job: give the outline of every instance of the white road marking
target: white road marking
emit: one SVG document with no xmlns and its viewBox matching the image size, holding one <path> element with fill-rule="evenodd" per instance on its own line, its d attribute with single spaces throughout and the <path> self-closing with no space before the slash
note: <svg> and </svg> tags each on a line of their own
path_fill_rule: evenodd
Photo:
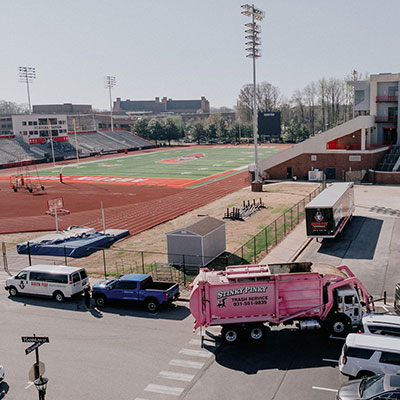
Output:
<svg viewBox="0 0 400 400">
<path fill-rule="evenodd" d="M 345 341 L 346 338 L 342 337 L 336 337 L 332 335 L 330 335 L 329 338 L 332 339 L 341 340 Z"/>
<path fill-rule="evenodd" d="M 387 312 L 390 310 L 384 305 L 380 306 Z"/>
<path fill-rule="evenodd" d="M 162 394 L 180 396 L 184 389 L 185 388 L 175 387 L 171 387 L 162 385 L 150 384 L 143 390 L 147 391 Z"/>
<path fill-rule="evenodd" d="M 169 365 L 173 366 L 177 366 L 191 368 L 200 369 L 203 367 L 204 363 L 200 362 L 191 361 L 178 359 L 174 359 L 169 362 Z"/>
<path fill-rule="evenodd" d="M 178 352 L 181 354 L 187 355 L 190 356 L 194 356 L 199 357 L 208 358 L 212 356 L 212 353 L 210 353 L 206 351 L 200 350 L 186 349 L 182 349 Z"/>
<path fill-rule="evenodd" d="M 35 382 L 29 382 L 27 386 L 24 388 L 26 389 L 30 388 L 34 383 Z"/>
<path fill-rule="evenodd" d="M 312 389 L 319 390 L 334 392 L 336 392 L 337 394 L 338 390 L 329 388 L 326 388 L 313 386 Z"/>
<path fill-rule="evenodd" d="M 191 339 L 189 342 L 189 344 L 194 345 L 200 345 L 201 347 L 202 341 L 203 340 L 198 339 Z"/>
<path fill-rule="evenodd" d="M 323 361 L 330 362 L 338 364 L 339 362 L 339 360 L 327 359 L 322 359 Z"/>
<path fill-rule="evenodd" d="M 148 399 L 139 398 L 135 398 L 135 400 L 146 400 Z"/>
<path fill-rule="evenodd" d="M 161 377 L 168 379 L 177 380 L 186 382 L 190 382 L 194 377 L 194 375 L 187 374 L 183 373 L 179 373 L 170 371 L 161 371 L 160 374 Z"/>
</svg>

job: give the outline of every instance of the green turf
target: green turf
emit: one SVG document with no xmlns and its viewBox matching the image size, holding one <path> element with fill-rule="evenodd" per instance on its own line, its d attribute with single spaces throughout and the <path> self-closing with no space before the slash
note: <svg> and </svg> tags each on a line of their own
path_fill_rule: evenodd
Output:
<svg viewBox="0 0 400 400">
<path fill-rule="evenodd" d="M 63 166 L 63 175 L 78 176 L 102 176 L 125 177 L 149 177 L 174 179 L 178 178 L 191 179 L 199 179 L 247 166 L 249 164 L 254 162 L 254 148 L 249 147 L 193 148 L 183 148 L 154 152 L 130 155 L 109 159 L 100 159 L 96 161 L 85 162 L 84 159 L 79 165 Z M 204 153 L 206 157 L 174 164 L 161 163 L 160 160 L 171 159 L 198 153 Z M 259 147 L 258 151 L 259 159 L 265 158 L 282 150 L 281 148 L 277 148 Z M 40 175 L 56 175 L 60 173 L 60 167 L 40 171 Z"/>
</svg>

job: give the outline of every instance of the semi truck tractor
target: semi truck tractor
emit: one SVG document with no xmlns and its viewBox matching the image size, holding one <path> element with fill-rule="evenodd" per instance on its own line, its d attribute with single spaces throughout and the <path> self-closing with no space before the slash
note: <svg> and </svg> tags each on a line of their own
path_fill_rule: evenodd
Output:
<svg viewBox="0 0 400 400">
<path fill-rule="evenodd" d="M 191 285 L 190 310 L 195 320 L 194 329 L 216 325 L 222 326 L 222 336 L 224 341 L 231 343 L 246 335 L 254 340 L 260 340 L 265 334 L 265 325 L 296 324 L 301 330 L 308 330 L 322 328 L 334 334 L 344 334 L 360 325 L 364 309 L 369 313 L 373 307 L 372 297 L 362 283 L 358 280 L 347 266 L 336 267 L 326 264 L 313 264 L 309 262 L 279 264 L 227 266 L 224 271 L 212 271 L 203 267 Z"/>
</svg>

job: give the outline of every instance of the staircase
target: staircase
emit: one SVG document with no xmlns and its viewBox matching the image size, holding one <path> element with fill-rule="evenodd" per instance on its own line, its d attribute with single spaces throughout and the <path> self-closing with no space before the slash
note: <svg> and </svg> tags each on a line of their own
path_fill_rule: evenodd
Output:
<svg viewBox="0 0 400 400">
<path fill-rule="evenodd" d="M 377 169 L 379 171 L 392 171 L 394 172 L 399 170 L 400 162 L 400 145 L 393 145 L 389 152 L 384 156 L 384 158 L 379 165 Z"/>
</svg>

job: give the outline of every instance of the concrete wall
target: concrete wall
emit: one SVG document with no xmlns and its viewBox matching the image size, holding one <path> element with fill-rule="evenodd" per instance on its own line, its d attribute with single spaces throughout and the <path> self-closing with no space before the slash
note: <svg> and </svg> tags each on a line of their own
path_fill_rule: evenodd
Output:
<svg viewBox="0 0 400 400">
<path fill-rule="evenodd" d="M 293 171 L 293 175 L 300 179 L 305 179 L 308 175 L 308 171 L 315 169 L 321 170 L 325 172 L 327 168 L 336 168 L 336 180 L 342 180 L 344 176 L 344 171 L 355 170 L 359 171 L 362 170 L 375 169 L 388 150 L 381 151 L 361 152 L 351 152 L 345 151 L 337 152 L 308 154 L 310 153 L 301 154 L 291 159 L 265 170 L 269 179 L 287 179 L 287 167 L 292 167 Z"/>
</svg>

